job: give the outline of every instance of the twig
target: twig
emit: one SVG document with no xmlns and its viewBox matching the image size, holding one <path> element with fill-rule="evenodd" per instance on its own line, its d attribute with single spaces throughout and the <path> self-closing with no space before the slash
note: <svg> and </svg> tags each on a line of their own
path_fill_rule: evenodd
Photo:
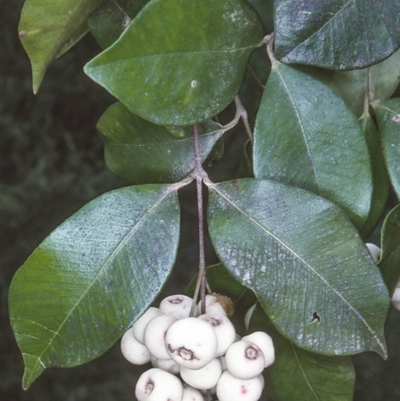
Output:
<svg viewBox="0 0 400 401">
<path fill-rule="evenodd" d="M 199 269 L 198 282 L 196 286 L 198 288 L 196 300 L 200 291 L 201 307 L 201 313 L 204 314 L 205 312 L 206 277 L 205 249 L 204 236 L 205 238 L 204 220 L 203 197 L 203 178 L 205 178 L 206 174 L 202 166 L 201 158 L 199 130 L 196 124 L 193 128 L 194 146 L 195 168 L 193 173 L 196 180 L 197 194 L 198 219 L 199 235 Z"/>
<path fill-rule="evenodd" d="M 266 45 L 267 53 L 271 63 L 272 68 L 273 67 L 280 63 L 279 62 L 276 58 L 274 54 L 273 48 L 274 40 L 274 33 L 272 32 L 271 34 L 264 37 L 263 40 L 263 41 Z"/>
</svg>

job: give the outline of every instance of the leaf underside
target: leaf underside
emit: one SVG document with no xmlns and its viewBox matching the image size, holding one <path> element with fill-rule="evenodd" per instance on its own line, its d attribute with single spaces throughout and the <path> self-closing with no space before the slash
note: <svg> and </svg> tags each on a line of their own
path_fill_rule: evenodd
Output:
<svg viewBox="0 0 400 401">
<path fill-rule="evenodd" d="M 22 384 L 25 389 L 48 367 L 69 367 L 82 364 L 99 356 L 112 346 L 122 334 L 151 304 L 168 278 L 175 260 L 179 236 L 179 206 L 175 186 L 149 186 L 131 187 L 116 190 L 101 196 L 88 204 L 63 223 L 45 239 L 15 275 L 10 288 L 9 299 L 11 323 L 26 366 Z"/>
</svg>

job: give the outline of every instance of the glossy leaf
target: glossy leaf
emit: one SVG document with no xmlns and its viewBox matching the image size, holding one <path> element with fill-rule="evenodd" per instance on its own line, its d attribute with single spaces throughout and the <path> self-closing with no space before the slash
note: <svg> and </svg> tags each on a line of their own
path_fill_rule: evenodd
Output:
<svg viewBox="0 0 400 401">
<path fill-rule="evenodd" d="M 373 178 L 373 190 L 371 208 L 366 222 L 360 231 L 360 235 L 364 238 L 371 234 L 378 223 L 383 213 L 388 198 L 390 182 L 383 157 L 379 135 L 377 128 L 370 114 L 368 112 L 363 114 L 360 119 L 360 123 L 366 139 L 373 168 L 372 172 Z"/>
<path fill-rule="evenodd" d="M 334 202 L 342 208 L 359 229 L 363 226 L 369 214 L 372 195 L 372 174 L 367 144 L 357 119 L 340 98 L 329 87 L 318 80 L 293 68 L 277 62 L 273 65 L 256 119 L 254 138 L 254 173 L 256 178 L 275 180 L 309 190 Z"/>
<path fill-rule="evenodd" d="M 272 181 L 241 179 L 215 185 L 208 182 L 210 194 L 208 216 L 209 232 L 215 249 L 222 263 L 241 284 L 253 290 L 263 308 L 279 331 L 292 342 L 305 349 L 329 355 L 350 355 L 371 349 L 386 357 L 386 349 L 383 328 L 389 304 L 388 292 L 380 274 L 367 249 L 353 226 L 342 212 L 332 203 L 309 192 Z M 311 324 L 315 311 L 320 316 L 320 325 Z"/>
<path fill-rule="evenodd" d="M 398 168 L 400 157 L 400 98 L 388 99 L 390 100 L 372 102 L 372 105 L 375 111 L 377 118 L 379 131 L 380 131 L 383 153 L 390 180 L 399 200 L 400 198 L 400 169 Z"/>
<path fill-rule="evenodd" d="M 114 173 L 136 184 L 173 182 L 181 180 L 190 174 L 194 168 L 194 156 L 193 133 L 191 127 L 179 128 L 173 128 L 175 136 L 179 130 L 183 138 L 178 139 L 169 134 L 170 129 L 149 122 L 131 113 L 121 102 L 111 106 L 104 114 L 99 121 L 97 127 L 105 138 L 105 158 L 108 168 Z M 221 125 L 214 122 L 209 121 L 198 126 L 201 136 L 201 146 L 202 160 L 204 161 L 218 140 L 222 136 Z"/>
<path fill-rule="evenodd" d="M 391 97 L 400 82 L 400 50 L 398 50 L 384 61 L 368 68 L 350 71 L 336 71 L 333 75 L 330 85 L 343 99 L 346 103 L 353 111 L 357 116 L 361 116 L 363 112 L 365 95 L 368 89 L 368 79 L 371 80 L 369 84 L 373 92 L 374 99 L 384 100 Z"/>
<path fill-rule="evenodd" d="M 355 381 L 355 371 L 351 357 L 324 356 L 309 352 L 297 347 L 279 334 L 261 308 L 257 306 L 252 316 L 250 324 L 250 332 L 257 331 L 265 331 L 272 337 L 275 349 L 276 359 L 273 365 L 265 370 L 267 392 L 274 400 L 285 401 L 352 401 L 353 397 Z M 317 324 L 319 320 L 315 319 L 313 324 Z"/>
<path fill-rule="evenodd" d="M 392 295 L 400 278 L 400 205 L 398 205 L 390 211 L 386 217 L 382 228 L 381 237 L 381 242 L 382 254 L 378 264 L 382 273 L 383 278 L 389 290 L 390 295 Z"/>
<path fill-rule="evenodd" d="M 92 14 L 89 18 L 88 23 L 90 31 L 102 47 L 106 48 L 113 44 L 120 36 L 121 34 L 148 1 L 148 0 L 109 0 L 103 2 Z"/>
<path fill-rule="evenodd" d="M 232 100 L 238 90 L 244 75 L 246 64 L 251 52 L 261 43 L 263 31 L 257 15 L 245 0 L 235 0 L 228 2 L 224 0 L 154 0 L 147 5 L 132 22 L 117 42 L 86 65 L 85 72 L 95 81 L 104 87 L 136 114 L 154 123 L 162 125 L 188 125 L 207 120 L 223 110 Z"/>
<path fill-rule="evenodd" d="M 59 0 L 55 1 L 43 0 L 26 0 L 23 8 L 19 28 L 19 35 L 23 45 L 30 58 L 32 66 L 33 86 L 34 93 L 37 93 L 41 82 L 48 66 L 51 62 L 72 47 L 87 31 L 87 19 L 91 12 L 100 4 L 102 0 Z"/>
<path fill-rule="evenodd" d="M 82 364 L 99 356 L 112 346 L 132 322 L 146 310 L 162 288 L 170 273 L 175 260 L 179 236 L 179 225 L 180 215 L 176 186 L 152 186 L 122 188 L 103 195 L 88 204 L 63 223 L 45 239 L 15 275 L 10 288 L 9 297 L 10 317 L 16 340 L 24 358 L 25 370 L 22 386 L 26 389 L 47 367 L 69 367 Z"/>
<path fill-rule="evenodd" d="M 309 64 L 337 70 L 364 68 L 383 60 L 389 56 L 400 47 L 400 32 L 398 28 L 400 21 L 400 3 L 396 0 L 377 1 L 373 0 L 322 0 L 314 1 L 292 0 L 275 0 L 275 46 L 276 56 L 286 63 L 292 63 Z"/>
</svg>

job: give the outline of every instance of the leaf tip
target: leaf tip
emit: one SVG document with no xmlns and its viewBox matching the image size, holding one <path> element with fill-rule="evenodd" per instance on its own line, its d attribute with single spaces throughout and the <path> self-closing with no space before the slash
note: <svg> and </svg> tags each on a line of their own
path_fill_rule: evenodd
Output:
<svg viewBox="0 0 400 401">
<path fill-rule="evenodd" d="M 37 68 L 32 62 L 32 89 L 34 94 L 36 95 L 38 92 L 38 91 L 43 79 L 45 71 L 45 68 Z"/>
<path fill-rule="evenodd" d="M 40 360 L 40 359 L 32 355 L 24 354 L 24 360 L 25 368 L 22 380 L 22 386 L 23 390 L 27 390 L 38 377 L 42 374 L 45 369 L 44 364 Z"/>
</svg>

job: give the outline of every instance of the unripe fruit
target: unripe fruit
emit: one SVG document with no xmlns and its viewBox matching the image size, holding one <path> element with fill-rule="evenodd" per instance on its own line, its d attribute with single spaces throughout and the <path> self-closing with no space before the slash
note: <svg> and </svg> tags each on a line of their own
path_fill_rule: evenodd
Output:
<svg viewBox="0 0 400 401">
<path fill-rule="evenodd" d="M 144 335 L 144 341 L 146 346 L 151 354 L 152 355 L 159 359 L 170 359 L 169 355 L 166 348 L 165 337 L 167 331 L 170 326 L 178 320 L 172 316 L 162 315 L 156 317 L 150 321 L 146 327 Z"/>
<path fill-rule="evenodd" d="M 262 352 L 258 346 L 250 342 L 241 340 L 232 344 L 228 349 L 226 353 L 225 358 L 227 369 L 233 376 L 242 379 L 249 379 L 258 376 L 264 369 L 264 357 Z"/>
<path fill-rule="evenodd" d="M 173 295 L 165 298 L 160 302 L 159 308 L 162 313 L 176 317 L 178 319 L 189 317 L 189 316 L 193 301 L 193 299 L 185 295 L 176 294 L 178 295 Z M 198 314 L 197 307 L 195 311 L 195 316 L 199 315 Z"/>
<path fill-rule="evenodd" d="M 275 360 L 275 351 L 272 339 L 266 332 L 258 331 L 243 337 L 242 340 L 251 342 L 257 345 L 261 350 L 263 354 L 264 358 L 264 368 L 265 368 L 273 364 Z"/>
<path fill-rule="evenodd" d="M 142 365 L 150 362 L 151 356 L 146 346 L 137 341 L 134 337 L 131 328 L 127 331 L 126 331 L 121 340 L 121 344 L 120 345 L 123 356 L 130 362 L 136 365 Z"/>
<path fill-rule="evenodd" d="M 224 355 L 229 346 L 235 341 L 236 332 L 234 327 L 232 323 L 226 315 L 218 314 L 211 314 L 207 313 L 198 317 L 198 319 L 203 320 L 210 324 L 214 330 L 217 337 L 218 346 L 217 348 L 216 357 Z"/>
<path fill-rule="evenodd" d="M 204 398 L 200 391 L 188 385 L 184 384 L 183 385 L 183 394 L 182 401 L 204 401 Z"/>
<path fill-rule="evenodd" d="M 222 367 L 219 358 L 216 358 L 202 368 L 195 370 L 191 369 L 181 366 L 180 373 L 181 377 L 186 383 L 195 388 L 204 390 L 209 389 L 213 387 L 217 384 L 219 378 L 222 372 Z"/>
<path fill-rule="evenodd" d="M 206 322 L 197 318 L 189 317 L 177 321 L 170 326 L 166 334 L 165 340 L 169 356 L 180 365 L 193 369 L 199 369 L 203 367 L 211 361 L 215 357 L 217 348 L 217 337 L 212 327 Z"/>
<path fill-rule="evenodd" d="M 219 401 L 257 401 L 261 396 L 263 388 L 263 384 L 258 376 L 250 379 L 239 379 L 231 375 L 228 370 L 222 373 L 222 374 L 218 382 L 216 391 L 217 395 Z"/>
<path fill-rule="evenodd" d="M 152 368 L 141 375 L 136 385 L 135 391 L 135 395 L 138 401 L 181 401 L 183 394 L 183 387 L 181 381 L 176 376 L 157 368 Z"/>
<path fill-rule="evenodd" d="M 364 244 L 366 245 L 375 263 L 377 263 L 379 260 L 381 256 L 381 248 L 372 243 L 368 243 Z"/>
<path fill-rule="evenodd" d="M 176 362 L 171 359 L 159 359 L 153 356 L 151 356 L 151 362 L 153 366 L 153 367 L 162 369 L 163 370 L 172 374 L 177 375 L 180 373 L 180 367 Z"/>
<path fill-rule="evenodd" d="M 162 315 L 162 313 L 159 309 L 154 307 L 150 307 L 133 325 L 132 327 L 132 331 L 134 336 L 140 343 L 144 344 L 144 332 L 148 323 L 154 318 Z"/>
</svg>

